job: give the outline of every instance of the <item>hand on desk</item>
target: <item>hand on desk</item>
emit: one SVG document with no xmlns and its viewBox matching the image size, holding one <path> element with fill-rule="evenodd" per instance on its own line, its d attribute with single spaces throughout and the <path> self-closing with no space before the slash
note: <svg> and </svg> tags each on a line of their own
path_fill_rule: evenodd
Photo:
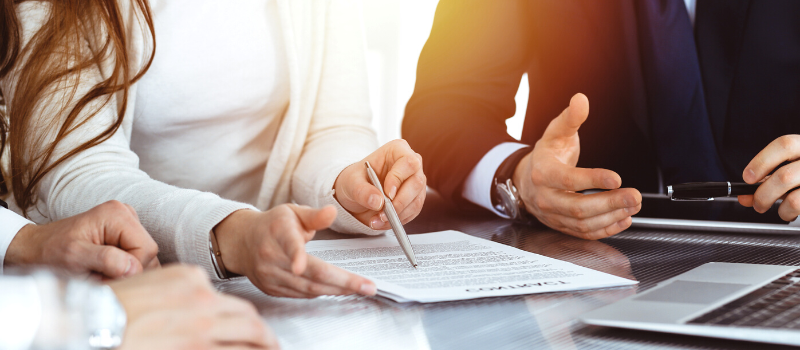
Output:
<svg viewBox="0 0 800 350">
<path fill-rule="evenodd" d="M 95 273 L 107 278 L 127 277 L 141 272 L 145 269 L 161 266 L 157 258 L 158 246 L 142 226 L 134 209 L 128 205 L 117 201 L 109 201 L 79 215 L 44 225 L 27 225 L 20 230 L 10 244 L 4 262 L 9 265 L 48 265 L 61 267 L 77 273 Z"/>
<path fill-rule="evenodd" d="M 743 180 L 751 185 L 758 182 L 764 182 L 758 188 L 754 195 L 744 195 L 737 198 L 743 206 L 752 207 L 759 213 L 763 213 L 770 209 L 778 199 L 784 199 L 777 212 L 784 221 L 794 221 L 800 214 L 800 191 L 789 192 L 800 184 L 800 135 L 785 135 L 773 141 L 753 158 L 743 172 Z M 785 161 L 790 163 L 777 169 L 772 175 L 768 175 Z"/>
<path fill-rule="evenodd" d="M 383 207 L 383 196 L 377 188 L 370 183 L 363 161 L 369 161 L 378 176 L 383 182 L 383 188 L 395 208 L 402 223 L 406 224 L 415 218 L 421 211 L 426 195 L 426 178 L 423 172 L 421 156 L 413 151 L 405 140 L 400 139 L 392 141 L 384 145 L 361 161 L 347 167 L 339 175 L 334 185 L 336 199 L 345 209 L 366 225 L 375 230 L 385 230 L 391 228 L 387 218 L 381 211 Z"/>
<path fill-rule="evenodd" d="M 216 292 L 209 281 L 205 271 L 197 267 L 173 265 L 128 279 L 111 282 L 110 285 L 125 310 L 128 320 L 123 342 L 119 349 L 130 350 L 163 349 L 273 349 L 278 347 L 274 336 L 264 323 L 253 305 L 243 300 Z"/>
<path fill-rule="evenodd" d="M 577 94 L 570 100 L 570 106 L 551 122 L 541 138 L 530 153 L 520 162 L 515 171 L 513 180 L 521 196 L 526 209 L 540 221 L 549 227 L 580 238 L 589 239 L 601 239 L 618 233 L 628 228 L 631 224 L 631 217 L 641 209 L 641 194 L 634 188 L 621 188 L 621 177 L 612 170 L 579 168 L 575 166 L 579 158 L 580 148 L 578 130 L 589 114 L 589 102 L 585 95 Z M 605 189 L 610 191 L 586 195 L 575 192 L 589 189 Z"/>
<path fill-rule="evenodd" d="M 259 212 L 251 210 L 240 210 L 233 213 L 216 226 L 215 231 L 225 268 L 230 272 L 247 276 L 254 285 L 266 293 L 275 296 L 302 298 L 311 298 L 323 295 L 342 295 L 358 293 L 366 295 L 374 295 L 376 291 L 375 286 L 371 281 L 329 264 L 305 252 L 305 245 L 314 235 L 316 230 L 324 229 L 332 224 L 336 216 L 336 209 L 331 206 L 320 209 L 287 204 L 278 206 L 266 212 Z"/>
</svg>

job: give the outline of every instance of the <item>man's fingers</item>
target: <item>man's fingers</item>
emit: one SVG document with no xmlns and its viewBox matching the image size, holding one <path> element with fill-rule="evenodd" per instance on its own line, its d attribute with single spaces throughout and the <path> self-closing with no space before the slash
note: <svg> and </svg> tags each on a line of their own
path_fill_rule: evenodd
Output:
<svg viewBox="0 0 800 350">
<path fill-rule="evenodd" d="M 107 277 L 112 278 L 125 277 L 134 275 L 143 271 L 143 267 L 137 258 L 116 247 L 101 245 L 97 245 L 87 242 L 79 242 L 75 244 L 80 246 L 79 250 L 83 252 L 82 256 L 77 257 L 77 265 L 83 269 L 100 273 Z"/>
<path fill-rule="evenodd" d="M 573 236 L 584 239 L 591 240 L 596 240 L 609 237 L 619 233 L 630 227 L 632 223 L 632 217 L 628 217 L 606 227 L 596 230 L 592 232 L 586 233 L 575 231 L 568 229 L 560 229 L 561 231 Z"/>
<path fill-rule="evenodd" d="M 151 260 L 148 264 L 144 266 L 144 269 L 147 270 L 161 267 L 161 265 L 159 260 L 156 256 L 156 258 Z"/>
<path fill-rule="evenodd" d="M 546 140 L 564 137 L 570 137 L 576 134 L 581 125 L 587 119 L 589 112 L 589 103 L 588 99 L 585 95 L 578 93 L 571 98 L 569 106 L 556 118 L 552 120 L 543 134 L 542 139 Z"/>
<path fill-rule="evenodd" d="M 555 190 L 549 190 L 539 194 L 534 204 L 542 213 L 554 213 L 578 219 L 586 219 L 621 209 L 627 209 L 633 214 L 639 211 L 634 208 L 641 205 L 642 201 L 642 197 L 638 190 L 631 188 L 624 188 L 610 191 L 595 193 L 587 195 L 576 193 L 571 193 Z"/>
<path fill-rule="evenodd" d="M 105 244 L 117 246 L 137 258 L 142 266 L 151 266 L 153 260 L 157 260 L 158 246 L 150 235 L 141 224 L 135 211 L 131 206 L 117 201 L 110 201 L 100 205 L 91 211 L 91 215 L 97 215 L 99 220 L 104 223 L 103 230 L 103 240 Z"/>
<path fill-rule="evenodd" d="M 394 200 L 399 190 L 405 181 L 416 174 L 422 174 L 422 157 L 418 154 L 413 152 L 406 144 L 407 152 L 408 152 L 394 162 L 384 179 L 384 190 L 386 194 L 390 199 Z"/>
<path fill-rule="evenodd" d="M 795 190 L 787 195 L 779 207 L 778 212 L 781 218 L 785 221 L 794 221 L 800 214 L 800 190 Z"/>
<path fill-rule="evenodd" d="M 641 205 L 632 208 L 618 209 L 607 213 L 584 219 L 578 219 L 573 217 L 561 216 L 555 219 L 560 221 L 563 226 L 575 232 L 578 232 L 582 234 L 588 234 L 612 225 L 639 212 Z"/>
<path fill-rule="evenodd" d="M 800 162 L 796 162 L 785 165 L 778 170 L 759 186 L 754 195 L 754 200 L 753 207 L 758 213 L 763 213 L 770 209 L 774 203 L 792 189 L 800 184 Z"/>
<path fill-rule="evenodd" d="M 340 268 L 327 263 L 318 258 L 313 256 L 309 256 L 308 268 L 303 276 L 314 282 L 322 283 L 340 288 L 349 292 L 367 295 L 374 295 L 376 291 L 374 283 L 367 279 L 344 270 Z"/>
<path fill-rule="evenodd" d="M 752 207 L 754 202 L 754 196 L 752 195 L 739 195 L 737 199 L 740 204 L 746 207 Z"/>
<path fill-rule="evenodd" d="M 621 187 L 621 177 L 615 172 L 610 170 L 597 168 L 579 168 L 556 162 L 549 162 L 542 171 L 543 175 L 544 184 L 548 187 L 569 191 L 581 191 L 589 189 L 603 189 L 612 190 Z M 536 183 L 538 179 L 536 174 L 532 174 L 532 180 Z"/>
<path fill-rule="evenodd" d="M 333 222 L 337 216 L 336 208 L 332 206 L 327 206 L 320 209 L 315 209 L 310 207 L 297 205 L 290 205 L 289 207 L 294 211 L 300 220 L 304 228 L 309 231 L 314 231 L 328 228 Z"/>
<path fill-rule="evenodd" d="M 758 182 L 768 175 L 773 170 L 785 161 L 792 161 L 800 158 L 800 135 L 786 135 L 776 139 L 768 145 L 752 159 L 743 172 L 743 179 L 748 183 L 752 184 Z"/>
</svg>

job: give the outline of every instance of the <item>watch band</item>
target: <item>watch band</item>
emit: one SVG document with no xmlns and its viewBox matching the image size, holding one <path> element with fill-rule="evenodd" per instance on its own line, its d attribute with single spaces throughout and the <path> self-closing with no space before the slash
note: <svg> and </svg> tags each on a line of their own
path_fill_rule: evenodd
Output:
<svg viewBox="0 0 800 350">
<path fill-rule="evenodd" d="M 495 177 L 498 183 L 503 183 L 508 179 L 512 179 L 517 166 L 522 160 L 525 156 L 531 152 L 532 148 L 533 147 L 527 146 L 516 151 L 507 157 L 500 165 L 495 173 Z"/>
<path fill-rule="evenodd" d="M 221 255 L 221 250 L 219 249 L 219 245 L 216 238 L 214 230 L 212 229 L 209 235 L 209 248 L 211 255 L 211 260 L 218 277 L 221 279 L 230 279 L 239 275 L 233 274 L 228 272 L 224 265 Z"/>
<path fill-rule="evenodd" d="M 521 200 L 518 195 L 512 179 L 517 166 L 522 160 L 533 148 L 528 146 L 516 151 L 506 158 L 496 170 L 491 193 L 491 202 L 493 207 L 502 212 L 513 219 L 521 219 L 521 216 L 525 211 L 521 204 Z M 511 209 L 510 204 L 516 207 Z"/>
</svg>

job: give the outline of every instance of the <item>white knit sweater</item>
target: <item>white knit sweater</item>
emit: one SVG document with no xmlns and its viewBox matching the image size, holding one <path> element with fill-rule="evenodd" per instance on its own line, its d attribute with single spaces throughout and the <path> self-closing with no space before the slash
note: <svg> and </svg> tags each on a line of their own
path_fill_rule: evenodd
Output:
<svg viewBox="0 0 800 350">
<path fill-rule="evenodd" d="M 333 197 L 333 183 L 342 169 L 364 157 L 377 148 L 376 136 L 371 127 L 362 26 L 359 6 L 352 0 L 278 0 L 277 6 L 289 69 L 290 103 L 282 121 L 266 167 L 260 192 L 254 205 L 224 199 L 215 194 L 172 186 L 155 180 L 139 168 L 139 158 L 130 148 L 130 138 L 135 114 L 136 85 L 130 92 L 126 113 L 121 129 L 107 141 L 71 158 L 57 167 L 44 178 L 38 191 L 38 204 L 27 214 L 37 223 L 57 220 L 84 212 L 96 205 L 114 199 L 130 204 L 135 208 L 143 224 L 159 245 L 159 259 L 164 263 L 177 261 L 201 265 L 215 278 L 208 247 L 208 234 L 213 227 L 234 211 L 245 208 L 265 210 L 282 203 L 294 202 L 315 207 L 334 205 L 340 211 L 332 229 L 342 232 L 377 234 L 345 211 Z M 130 42 L 129 52 L 137 67 L 146 62 L 151 45 L 139 13 L 132 12 L 126 0 L 123 5 Z M 118 100 L 114 99 L 94 118 L 60 144 L 58 152 L 65 152 L 91 137 L 115 120 Z M 17 9 L 23 20 L 23 35 L 26 43 L 46 19 L 47 5 L 37 2 L 22 2 Z M 73 77 L 64 84 L 79 86 L 74 102 L 110 71 L 108 61 L 102 66 L 83 72 L 79 82 Z M 64 97 L 57 92 L 35 113 L 41 118 L 63 118 L 54 110 L 52 102 Z M 16 72 L 0 82 L 0 87 L 12 104 Z M 208 157 L 215 157 L 215 150 L 208 148 Z M 154 8 L 159 1 L 150 1 Z M 221 173 L 227 169 L 214 169 Z"/>
</svg>

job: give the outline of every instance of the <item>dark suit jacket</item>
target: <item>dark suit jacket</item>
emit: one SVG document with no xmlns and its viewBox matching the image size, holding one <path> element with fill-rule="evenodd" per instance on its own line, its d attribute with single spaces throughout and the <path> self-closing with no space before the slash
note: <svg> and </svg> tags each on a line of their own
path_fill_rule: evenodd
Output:
<svg viewBox="0 0 800 350">
<path fill-rule="evenodd" d="M 572 95 L 579 92 L 586 94 L 590 102 L 590 116 L 580 130 L 581 152 L 578 166 L 606 168 L 620 173 L 624 186 L 657 193 L 657 161 L 652 143 L 638 41 L 634 0 L 597 1 L 593 0 L 441 0 L 438 6 L 432 31 L 420 57 L 415 91 L 407 106 L 402 131 L 411 146 L 422 155 L 429 185 L 448 198 L 459 201 L 464 180 L 483 155 L 499 143 L 515 140 L 506 133 L 505 120 L 515 113 L 514 96 L 523 73 L 528 73 L 530 94 L 521 142 L 533 145 L 541 136 L 549 122 L 566 108 Z M 695 30 L 708 111 L 716 145 L 730 181 L 740 180 L 744 167 L 767 144 L 781 135 L 800 132 L 800 0 L 699 0 Z"/>
</svg>

